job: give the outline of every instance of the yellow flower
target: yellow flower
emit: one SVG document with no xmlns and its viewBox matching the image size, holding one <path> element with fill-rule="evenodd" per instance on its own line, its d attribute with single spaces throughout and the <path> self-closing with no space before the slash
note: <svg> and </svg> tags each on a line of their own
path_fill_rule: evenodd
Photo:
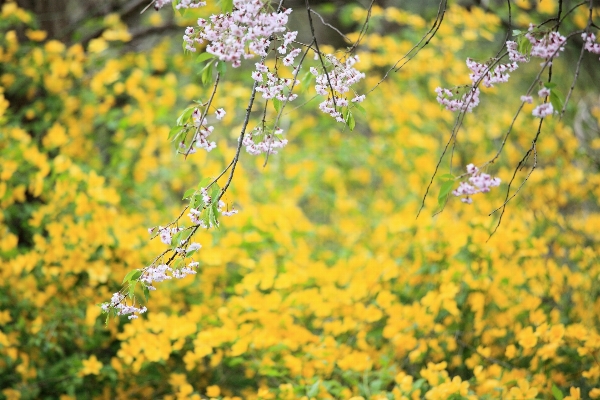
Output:
<svg viewBox="0 0 600 400">
<path fill-rule="evenodd" d="M 520 379 L 518 382 L 518 387 L 514 387 L 510 390 L 509 394 L 513 400 L 520 399 L 533 399 L 538 395 L 538 390 L 534 388 L 530 388 L 529 383 L 524 379 Z"/>
<path fill-rule="evenodd" d="M 524 349 L 528 349 L 532 348 L 537 344 L 537 340 L 538 340 L 533 331 L 533 328 L 530 326 L 521 331 L 518 335 L 518 342 Z"/>
<path fill-rule="evenodd" d="M 506 347 L 505 356 L 509 359 L 515 358 L 517 350 L 515 345 L 512 344 Z"/>
<path fill-rule="evenodd" d="M 100 373 L 100 369 L 102 368 L 103 364 L 99 362 L 96 356 L 92 355 L 88 360 L 84 360 L 82 361 L 83 367 L 80 372 L 79 371 L 80 376 L 91 375 L 99 375 Z"/>
<path fill-rule="evenodd" d="M 576 387 L 571 387 L 570 390 L 570 395 L 565 397 L 564 400 L 580 400 L 581 398 L 581 389 Z"/>
<path fill-rule="evenodd" d="M 219 396 L 221 391 L 219 386 L 217 385 L 211 385 L 213 386 L 208 386 L 206 390 L 206 395 L 211 398 L 217 397 Z"/>
</svg>

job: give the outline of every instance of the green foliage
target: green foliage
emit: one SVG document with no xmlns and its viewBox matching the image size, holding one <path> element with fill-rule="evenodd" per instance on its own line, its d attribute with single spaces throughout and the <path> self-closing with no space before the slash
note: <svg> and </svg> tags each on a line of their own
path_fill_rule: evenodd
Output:
<svg viewBox="0 0 600 400">
<path fill-rule="evenodd" d="M 167 144 L 188 137 L 193 98 L 200 107 L 209 98 L 211 88 L 196 85 L 196 71 L 208 69 L 184 55 L 170 53 L 166 42 L 146 53 L 131 54 L 102 37 L 85 49 L 43 39 L 32 17 L 12 4 L 2 8 L 0 50 L 0 385 L 6 398 L 94 398 L 220 398 L 412 398 L 449 399 L 541 398 L 572 399 L 598 396 L 599 309 L 598 202 L 600 179 L 596 167 L 564 121 L 548 119 L 538 151 L 539 165 L 496 234 L 486 243 L 496 220 L 486 215 L 504 201 L 503 193 L 479 197 L 468 207 L 449 194 L 465 164 L 496 154 L 494 144 L 485 138 L 500 137 L 519 102 L 517 96 L 502 96 L 492 91 L 477 117 L 469 115 L 450 169 L 443 163 L 436 195 L 426 200 L 426 211 L 445 206 L 443 214 L 415 218 L 422 196 L 446 139 L 453 117 L 432 103 L 434 88 L 465 76 L 464 51 L 474 52 L 465 29 L 478 29 L 492 41 L 500 26 L 498 18 L 479 9 L 450 8 L 444 30 L 418 57 L 384 83 L 363 104 L 344 111 L 345 126 L 310 108 L 314 101 L 299 110 L 272 104 L 289 128 L 290 146 L 265 162 L 243 154 L 230 189 L 222 200 L 241 209 L 238 215 L 220 220 L 220 230 L 197 230 L 193 239 L 204 246 L 179 258 L 174 268 L 199 261 L 198 276 L 162 283 L 152 294 L 139 281 L 143 269 L 169 247 L 156 239 L 150 242 L 147 227 L 167 223 L 180 215 L 185 205 L 200 210 L 205 225 L 217 225 L 217 205 L 226 176 L 212 183 L 232 157 L 249 92 L 234 79 L 249 79 L 247 71 L 231 72 L 210 112 L 219 107 L 227 108 L 216 151 L 184 157 Z M 427 26 L 421 18 L 401 10 L 375 8 L 372 20 L 408 27 L 396 36 L 366 35 L 359 65 L 372 75 L 366 82 L 372 88 L 380 79 L 376 72 L 393 64 Z M 128 296 L 145 299 L 152 312 L 134 321 L 113 317 L 105 328 L 98 303 L 108 300 L 125 282 Z M 506 183 L 539 121 L 522 117 L 493 169 Z M 298 104 L 313 98 L 312 77 L 307 73 L 300 86 L 308 89 Z M 342 18 L 350 24 L 365 16 L 347 6 Z M 127 39 L 125 27 L 113 20 L 111 34 Z M 190 228 L 174 236 L 172 247 L 190 239 Z M 206 55 L 199 58 L 222 74 L 224 66 Z M 557 86 L 564 87 L 560 62 L 555 62 Z M 199 192 L 208 187 L 209 202 Z M 214 70 L 202 82 L 210 83 Z"/>
</svg>

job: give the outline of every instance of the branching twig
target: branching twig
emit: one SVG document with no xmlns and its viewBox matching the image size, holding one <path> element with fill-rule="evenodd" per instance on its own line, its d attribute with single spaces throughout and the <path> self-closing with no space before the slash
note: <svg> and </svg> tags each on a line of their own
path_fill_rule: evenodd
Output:
<svg viewBox="0 0 600 400">
<path fill-rule="evenodd" d="M 382 82 L 386 80 L 389 75 L 392 71 L 397 72 L 407 63 L 419 53 L 431 40 L 435 35 L 439 29 L 443 20 L 446 10 L 447 4 L 447 0 L 441 0 L 439 6 L 437 15 L 432 26 L 418 42 L 386 72 L 380 81 L 372 88 L 366 94 L 370 93 L 378 87 Z M 398 66 L 403 60 L 407 60 L 399 66 Z M 414 54 L 410 54 L 415 50 Z"/>
<path fill-rule="evenodd" d="M 340 30 L 329 23 L 326 22 L 320 14 L 313 9 L 310 9 L 310 13 L 311 12 L 319 17 L 323 25 L 328 27 L 336 32 L 345 40 L 349 43 L 351 43 L 351 40 L 343 33 Z"/>
<path fill-rule="evenodd" d="M 318 43 L 315 32 L 311 14 L 311 10 L 309 0 L 305 0 L 306 9 L 308 16 L 311 33 L 313 42 L 315 46 L 317 55 L 319 59 L 327 80 L 331 94 L 335 110 L 337 109 L 336 98 L 334 89 L 331 83 L 329 74 L 325 65 L 322 54 L 319 48 Z"/>
<path fill-rule="evenodd" d="M 208 101 L 206 104 L 204 111 L 201 116 L 199 120 L 199 125 L 197 126 L 188 150 L 183 154 L 185 159 L 190 153 L 192 149 L 197 136 L 201 129 L 203 125 L 205 119 L 208 114 L 208 111 L 212 103 L 217 90 L 220 79 L 220 72 L 217 72 L 214 85 L 213 84 L 213 89 Z M 185 136 L 183 140 L 185 142 Z"/>
</svg>

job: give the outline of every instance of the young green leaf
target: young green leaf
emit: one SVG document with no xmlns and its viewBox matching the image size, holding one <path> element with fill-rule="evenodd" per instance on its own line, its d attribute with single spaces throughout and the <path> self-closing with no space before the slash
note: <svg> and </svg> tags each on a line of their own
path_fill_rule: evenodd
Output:
<svg viewBox="0 0 600 400">
<path fill-rule="evenodd" d="M 217 183 L 216 183 L 212 185 L 209 190 L 209 195 L 211 199 L 213 204 L 217 204 L 218 203 L 218 199 L 220 195 L 220 189 Z"/>
<path fill-rule="evenodd" d="M 189 118 L 192 114 L 195 108 L 196 107 L 187 107 L 178 118 L 176 122 L 178 124 L 176 125 L 182 126 Z"/>
<path fill-rule="evenodd" d="M 201 63 L 214 58 L 214 55 L 207 52 L 205 52 L 201 54 L 196 58 L 196 63 Z"/>
<path fill-rule="evenodd" d="M 233 0 L 219 0 L 218 3 L 221 7 L 221 10 L 223 14 L 231 12 L 233 9 Z"/>
<path fill-rule="evenodd" d="M 544 85 L 545 88 L 552 89 L 556 87 L 557 86 L 555 82 L 545 82 Z"/>
<path fill-rule="evenodd" d="M 136 283 L 132 283 L 134 284 L 130 284 L 128 288 L 128 297 L 131 299 L 133 299 L 135 295 L 135 291 Z"/>
<path fill-rule="evenodd" d="M 556 112 L 560 112 L 563 108 L 564 107 L 564 103 L 562 99 L 562 97 L 558 91 L 554 90 L 553 89 L 550 93 L 550 101 L 553 107 Z"/>
<path fill-rule="evenodd" d="M 198 189 L 193 188 L 191 188 L 185 191 L 182 199 L 184 199 L 188 198 L 193 195 L 196 191 Z"/>
<path fill-rule="evenodd" d="M 561 390 L 555 385 L 553 385 L 551 390 L 555 400 L 563 400 L 563 394 Z"/>
<path fill-rule="evenodd" d="M 348 111 L 346 119 L 346 124 L 349 128 L 352 132 L 355 127 L 355 120 L 352 113 L 349 111 Z"/>
<path fill-rule="evenodd" d="M 185 258 L 191 257 L 193 254 L 197 252 L 197 250 L 192 250 L 190 251 L 185 253 Z"/>
<path fill-rule="evenodd" d="M 169 141 L 176 141 L 180 134 L 183 130 L 182 130 L 181 126 L 175 126 L 169 131 L 168 138 Z"/>
<path fill-rule="evenodd" d="M 438 205 L 441 207 L 439 208 L 443 207 L 446 201 L 448 195 L 451 191 L 453 186 L 454 186 L 454 180 L 449 180 L 442 183 L 439 194 L 438 195 Z"/>
<path fill-rule="evenodd" d="M 312 398 L 316 396 L 319 392 L 319 390 L 320 380 L 318 380 L 308 388 L 306 395 L 308 398 Z"/>
<path fill-rule="evenodd" d="M 213 228 L 218 228 L 218 220 L 217 216 L 218 216 L 217 204 L 213 203 L 212 203 L 210 207 L 208 209 L 209 219 L 210 225 L 211 223 Z"/>
<path fill-rule="evenodd" d="M 363 106 L 358 103 L 354 103 L 354 107 L 358 110 L 364 115 L 362 116 L 366 116 L 366 111 Z"/>
<path fill-rule="evenodd" d="M 313 73 L 308 72 L 307 71 L 301 79 L 301 83 L 300 84 L 302 93 L 303 92 L 305 92 L 310 86 L 310 82 L 311 84 L 314 75 L 311 74 Z"/>
<path fill-rule="evenodd" d="M 146 302 L 147 301 L 149 300 L 149 290 L 147 286 L 143 286 L 143 291 Z"/>
<path fill-rule="evenodd" d="M 217 71 L 218 71 L 220 75 L 224 75 L 226 71 L 226 63 L 222 61 L 220 61 L 216 64 L 217 66 Z"/>
<path fill-rule="evenodd" d="M 123 280 L 122 284 L 124 284 L 127 282 L 134 281 L 138 279 L 142 274 L 142 271 L 135 269 L 129 272 L 128 272 Z"/>
<path fill-rule="evenodd" d="M 178 247 L 180 246 L 182 240 L 185 240 L 187 237 L 188 232 L 184 231 L 181 231 L 172 236 L 171 242 L 171 246 Z"/>
<path fill-rule="evenodd" d="M 213 62 L 209 62 L 204 68 L 201 73 L 201 80 L 204 85 L 208 84 L 211 81 L 213 73 L 213 68 L 214 64 Z"/>
<path fill-rule="evenodd" d="M 273 99 L 273 104 L 276 111 L 278 113 L 280 112 L 282 105 L 282 101 L 278 99 L 274 98 Z"/>
<path fill-rule="evenodd" d="M 449 173 L 448 173 L 446 174 L 445 174 L 438 176 L 438 179 L 443 180 L 450 180 L 448 179 L 454 180 L 455 178 L 455 176 Z"/>
</svg>

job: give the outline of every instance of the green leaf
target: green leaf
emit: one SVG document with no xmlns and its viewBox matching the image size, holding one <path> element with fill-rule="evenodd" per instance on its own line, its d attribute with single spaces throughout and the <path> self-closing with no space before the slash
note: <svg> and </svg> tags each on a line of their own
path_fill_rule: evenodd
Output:
<svg viewBox="0 0 600 400">
<path fill-rule="evenodd" d="M 183 130 L 182 130 L 181 126 L 175 126 L 169 131 L 168 138 L 169 141 L 176 141 L 180 134 Z"/>
<path fill-rule="evenodd" d="M 346 123 L 350 130 L 352 132 L 355 127 L 355 120 L 352 113 L 349 111 L 348 111 L 346 119 Z"/>
<path fill-rule="evenodd" d="M 220 195 L 220 188 L 217 183 L 214 183 L 210 188 L 208 193 L 211 199 L 213 204 L 217 204 L 218 203 L 218 199 Z"/>
<path fill-rule="evenodd" d="M 129 272 L 128 272 L 123 280 L 122 284 L 125 284 L 126 282 L 133 281 L 137 280 L 142 274 L 142 271 L 138 270 L 139 269 L 135 269 Z"/>
<path fill-rule="evenodd" d="M 366 116 L 366 111 L 363 106 L 358 103 L 354 103 L 354 107 L 358 110 L 365 116 Z"/>
<path fill-rule="evenodd" d="M 438 195 L 438 204 L 441 209 L 445 203 L 446 199 L 448 195 L 451 191 L 454 185 L 454 180 L 449 180 L 442 183 L 439 194 Z"/>
<path fill-rule="evenodd" d="M 220 75 L 224 75 L 226 71 L 226 63 L 221 61 L 218 61 L 216 65 L 217 70 Z"/>
<path fill-rule="evenodd" d="M 415 390 L 419 389 L 423 386 L 426 381 L 426 380 L 422 378 L 418 380 L 413 384 L 413 390 Z"/>
<path fill-rule="evenodd" d="M 209 62 L 204 68 L 201 73 L 201 80 L 204 85 L 208 84 L 212 79 L 214 62 Z"/>
<path fill-rule="evenodd" d="M 195 252 L 196 254 L 197 250 L 191 250 L 193 251 L 186 252 L 185 257 L 186 258 L 192 256 Z"/>
<path fill-rule="evenodd" d="M 312 73 L 308 72 L 306 72 L 302 78 L 301 81 L 300 85 L 302 89 L 303 92 L 307 90 L 311 83 L 314 76 Z"/>
<path fill-rule="evenodd" d="M 212 227 L 217 228 L 218 228 L 218 219 L 217 217 L 218 213 L 217 208 L 217 204 L 213 203 L 212 203 L 208 210 L 209 217 L 209 221 L 212 225 Z"/>
<path fill-rule="evenodd" d="M 196 195 L 192 197 L 190 201 L 190 207 L 196 209 L 201 205 L 201 202 L 202 200 L 200 195 Z"/>
<path fill-rule="evenodd" d="M 232 11 L 233 9 L 233 0 L 220 0 L 221 7 L 222 13 L 228 13 Z"/>
<path fill-rule="evenodd" d="M 308 388 L 306 395 L 309 398 L 315 397 L 319 392 L 319 390 L 320 380 L 318 380 Z"/>
<path fill-rule="evenodd" d="M 144 296 L 146 301 L 150 300 L 149 299 L 149 290 L 147 286 L 144 286 L 143 289 Z"/>
<path fill-rule="evenodd" d="M 187 236 L 186 237 L 187 233 L 184 229 L 184 231 L 181 231 L 172 236 L 171 242 L 171 246 L 178 247 L 180 246 L 182 240 L 184 240 Z"/>
<path fill-rule="evenodd" d="M 455 178 L 456 177 L 452 174 L 448 173 L 446 174 L 445 174 L 438 176 L 438 179 L 443 180 L 450 180 L 448 179 L 454 180 Z"/>
<path fill-rule="evenodd" d="M 136 284 L 130 284 L 129 288 L 128 289 L 128 297 L 131 299 L 133 299 L 135 294 L 135 288 Z"/>
<path fill-rule="evenodd" d="M 197 189 L 193 188 L 191 188 L 185 191 L 182 199 L 185 199 L 190 197 L 195 193 Z"/>
<path fill-rule="evenodd" d="M 212 178 L 208 177 L 204 177 L 199 183 L 198 186 L 198 190 L 199 190 L 204 187 L 205 187 L 212 182 Z"/>
<path fill-rule="evenodd" d="M 520 30 L 516 29 L 512 31 L 512 35 L 515 36 L 517 36 L 521 34 L 522 32 Z"/>
<path fill-rule="evenodd" d="M 562 392 L 557 386 L 553 385 L 551 390 L 555 400 L 563 400 L 563 394 Z"/>
<path fill-rule="evenodd" d="M 552 89 L 556 87 L 557 86 L 555 82 L 545 82 L 544 85 L 545 88 Z"/>
<path fill-rule="evenodd" d="M 176 122 L 178 123 L 176 124 L 181 126 L 187 121 L 194 111 L 195 107 L 187 107 L 178 118 Z"/>
<path fill-rule="evenodd" d="M 524 36 L 520 36 L 518 39 L 518 50 L 521 54 L 528 55 L 530 54 L 532 46 L 531 42 L 526 38 Z"/>
<path fill-rule="evenodd" d="M 273 99 L 273 104 L 276 111 L 278 113 L 280 112 L 282 105 L 282 101 L 278 99 L 274 98 Z"/>
<path fill-rule="evenodd" d="M 553 89 L 550 93 L 550 101 L 553 107 L 556 112 L 561 112 L 564 106 L 564 101 L 563 103 L 562 97 L 558 91 L 554 90 Z"/>
<path fill-rule="evenodd" d="M 206 52 L 204 52 L 197 57 L 195 62 L 197 63 L 201 63 L 214 58 L 214 55 L 210 53 Z"/>
</svg>

